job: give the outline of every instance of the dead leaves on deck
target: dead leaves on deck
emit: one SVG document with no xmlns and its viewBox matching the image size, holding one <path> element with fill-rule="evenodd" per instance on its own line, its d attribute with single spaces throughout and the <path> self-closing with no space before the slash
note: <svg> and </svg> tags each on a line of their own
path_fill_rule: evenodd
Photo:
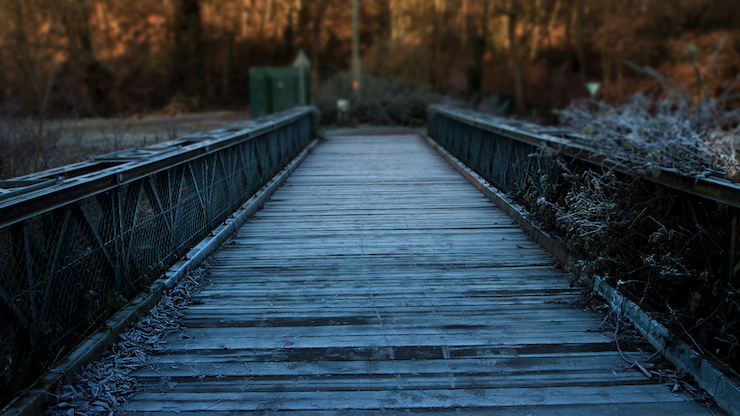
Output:
<svg viewBox="0 0 740 416">
<path fill-rule="evenodd" d="M 191 303 L 191 294 L 200 286 L 204 273 L 202 268 L 189 272 L 174 289 L 164 295 L 160 301 L 149 313 L 121 335 L 118 342 L 98 361 L 89 364 L 81 374 L 67 377 L 65 382 L 58 388 L 53 403 L 45 412 L 44 416 L 103 415 L 120 415 L 126 400 L 137 390 L 137 381 L 130 375 L 133 371 L 149 364 L 150 352 L 163 349 L 164 337 L 180 329 L 179 321 L 182 316 L 184 308 Z"/>
</svg>

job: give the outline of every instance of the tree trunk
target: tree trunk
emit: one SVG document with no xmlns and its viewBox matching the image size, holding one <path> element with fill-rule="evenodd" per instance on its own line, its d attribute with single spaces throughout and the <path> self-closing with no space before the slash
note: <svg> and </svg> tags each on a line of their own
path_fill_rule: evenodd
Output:
<svg viewBox="0 0 740 416">
<path fill-rule="evenodd" d="M 266 0 L 263 12 L 264 12 L 262 18 L 260 19 L 259 32 L 260 39 L 267 38 L 265 33 L 266 29 L 266 25 L 271 19 L 272 4 L 272 0 Z"/>
<path fill-rule="evenodd" d="M 512 61 L 515 89 L 515 102 L 518 113 L 523 115 L 524 111 L 524 104 L 523 83 L 519 57 L 516 33 L 517 17 L 516 13 L 513 12 L 508 15 L 509 20 L 508 29 L 509 48 L 510 52 L 510 58 Z"/>
<path fill-rule="evenodd" d="M 437 87 L 441 85 L 442 71 L 442 60 L 441 41 L 444 24 L 443 20 L 446 6 L 445 0 L 434 0 L 432 11 L 433 32 L 432 33 L 432 61 L 430 67 L 430 78 L 431 84 Z"/>
<path fill-rule="evenodd" d="M 469 10 L 469 0 L 462 0 L 462 5 L 460 11 L 460 19 L 459 19 L 461 39 L 461 50 L 466 50 L 468 41 L 468 26 L 467 22 Z"/>
<path fill-rule="evenodd" d="M 326 0 L 317 0 L 313 22 L 313 50 L 311 63 L 312 67 L 312 78 L 313 90 L 317 91 L 319 86 L 321 73 L 319 69 L 321 49 L 321 36 L 323 25 L 324 16 L 328 5 Z"/>
<path fill-rule="evenodd" d="M 292 64 L 295 58 L 293 48 L 295 36 L 294 31 L 294 27 L 292 23 L 293 12 L 292 5 L 286 11 L 275 15 L 274 19 L 275 23 L 274 27 L 272 44 L 277 54 L 275 62 L 279 65 L 288 65 Z"/>
<path fill-rule="evenodd" d="M 575 0 L 567 0 L 566 12 L 567 10 L 567 16 L 565 30 L 566 46 L 568 51 L 569 59 L 572 58 L 573 44 L 573 28 L 574 12 L 573 8 Z"/>
<path fill-rule="evenodd" d="M 378 27 L 376 35 L 376 64 L 374 69 L 375 75 L 381 77 L 385 76 L 385 62 L 388 56 L 388 44 L 390 40 L 392 24 L 392 17 L 391 13 L 390 0 L 379 0 L 378 11 Z"/>
<path fill-rule="evenodd" d="M 92 5 L 84 0 L 75 0 L 66 22 L 67 35 L 70 40 L 70 53 L 74 58 L 81 74 L 81 79 L 86 89 L 87 95 L 93 110 L 96 114 L 107 114 L 112 110 L 107 103 L 114 83 L 114 76 L 100 61 L 95 58 L 89 22 L 92 14 Z"/>
<path fill-rule="evenodd" d="M 487 47 L 489 32 L 489 10 L 490 5 L 489 1 L 485 0 L 482 3 L 482 9 L 478 20 L 478 24 L 468 24 L 469 33 L 468 35 L 472 58 L 466 72 L 468 95 L 473 96 L 481 92 L 483 75 L 485 62 L 485 54 Z"/>
<path fill-rule="evenodd" d="M 253 9 L 252 0 L 239 1 L 239 17 L 239 24 L 241 36 L 245 38 L 249 36 L 250 29 L 249 26 L 250 11 Z"/>
<path fill-rule="evenodd" d="M 176 91 L 193 96 L 202 95 L 204 86 L 205 68 L 203 32 L 200 11 L 200 0 L 176 0 L 175 5 L 174 33 L 175 45 L 173 59 L 173 86 Z"/>
<path fill-rule="evenodd" d="M 230 99 L 230 80 L 231 74 L 230 72 L 232 51 L 233 51 L 235 40 L 235 33 L 230 31 L 227 36 L 223 57 L 222 66 L 222 81 L 221 79 L 222 98 Z"/>
<path fill-rule="evenodd" d="M 395 40 L 400 39 L 404 37 L 406 33 L 406 28 L 405 15 L 402 4 L 400 4 L 399 0 L 394 0 L 394 3 L 391 7 L 392 18 L 391 33 L 391 38 Z"/>
<path fill-rule="evenodd" d="M 586 80 L 586 66 L 584 42 L 583 36 L 584 20 L 584 0 L 575 0 L 576 4 L 576 19 L 575 23 L 576 27 L 576 48 L 580 69 L 581 82 L 585 84 Z"/>
<path fill-rule="evenodd" d="M 533 22 L 534 26 L 532 32 L 531 39 L 530 56 L 530 60 L 534 61 L 537 57 L 539 52 L 541 31 L 541 26 L 543 25 L 544 15 L 544 9 L 541 0 L 535 0 L 534 7 L 535 8 L 532 12 L 534 17 Z"/>
<path fill-rule="evenodd" d="M 612 12 L 612 4 L 611 0 L 602 0 L 602 5 L 604 8 L 604 23 L 602 26 L 601 49 L 602 70 L 603 78 L 603 85 L 607 86 L 611 85 L 612 79 L 612 64 L 613 60 L 610 52 L 611 48 L 608 42 L 608 38 L 610 23 Z"/>
<path fill-rule="evenodd" d="M 37 93 L 32 97 L 28 88 L 21 88 L 16 98 L 19 102 L 18 103 L 24 111 L 28 111 L 30 108 L 35 107 L 38 100 L 38 84 L 35 77 L 36 73 L 31 57 L 31 46 L 27 35 L 24 29 L 26 22 L 26 14 L 23 6 L 24 4 L 20 1 L 9 3 L 13 6 L 13 15 L 18 29 L 10 34 L 12 41 L 13 49 L 10 55 L 19 70 L 19 82 L 30 86 L 30 89 Z"/>
<path fill-rule="evenodd" d="M 552 48 L 553 44 L 551 37 L 551 35 L 554 30 L 555 26 L 557 23 L 557 19 L 561 9 L 562 0 L 556 0 L 553 7 L 547 27 L 545 35 L 545 39 L 547 40 L 547 48 Z"/>
</svg>

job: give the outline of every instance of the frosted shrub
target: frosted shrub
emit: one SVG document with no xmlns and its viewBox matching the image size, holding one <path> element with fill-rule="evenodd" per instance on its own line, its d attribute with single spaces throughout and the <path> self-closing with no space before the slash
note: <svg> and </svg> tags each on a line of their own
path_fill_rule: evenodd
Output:
<svg viewBox="0 0 740 416">
<path fill-rule="evenodd" d="M 640 93 L 633 96 L 629 102 L 618 107 L 613 107 L 603 102 L 587 101 L 574 102 L 564 110 L 559 111 L 560 122 L 584 134 L 588 145 L 597 153 L 623 164 L 641 174 L 648 174 L 657 169 L 671 170 L 685 176 L 703 177 L 718 173 L 734 181 L 740 180 L 738 172 L 737 150 L 740 113 L 737 109 L 730 111 L 723 108 L 724 99 L 702 99 L 695 103 L 690 95 L 673 90 L 660 99 L 655 101 Z"/>
</svg>

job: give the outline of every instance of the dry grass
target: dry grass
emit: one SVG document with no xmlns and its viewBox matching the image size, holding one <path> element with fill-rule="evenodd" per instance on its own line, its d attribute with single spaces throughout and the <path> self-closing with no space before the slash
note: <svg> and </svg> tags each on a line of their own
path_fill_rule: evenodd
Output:
<svg viewBox="0 0 740 416">
<path fill-rule="evenodd" d="M 558 236 L 571 252 L 581 259 L 577 264 L 585 274 L 604 276 L 623 293 L 660 318 L 687 342 L 713 354 L 736 370 L 740 370 L 740 305 L 736 297 L 740 268 L 738 248 L 733 244 L 733 210 L 724 205 L 668 189 L 634 175 L 625 175 L 603 168 L 595 167 L 549 153 L 532 156 L 530 169 L 515 193 L 516 199 L 529 210 L 537 221 Z"/>
<path fill-rule="evenodd" d="M 44 123 L 41 129 L 38 120 L 28 118 L 10 117 L 0 118 L 0 180 L 7 179 L 87 160 L 95 156 L 133 147 L 142 147 L 174 139 L 190 134 L 219 128 L 249 119 L 249 111 L 214 111 L 167 116 L 163 115 L 152 115 L 129 118 L 88 119 L 76 120 L 56 120 Z M 38 155 L 38 163 L 34 162 Z"/>
</svg>

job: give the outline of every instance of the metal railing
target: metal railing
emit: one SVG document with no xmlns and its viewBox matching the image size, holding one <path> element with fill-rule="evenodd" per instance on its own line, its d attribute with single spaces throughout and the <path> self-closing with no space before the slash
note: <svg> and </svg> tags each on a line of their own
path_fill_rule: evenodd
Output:
<svg viewBox="0 0 740 416">
<path fill-rule="evenodd" d="M 0 181 L 0 383 L 3 401 L 22 388 L 84 336 L 159 276 L 279 172 L 310 142 L 314 125 L 313 108 L 301 107 L 271 116 L 141 149 L 130 149 L 95 158 L 90 161 L 6 181 Z"/>
<path fill-rule="evenodd" d="M 523 134 L 513 135 L 514 130 L 504 130 L 504 126 L 511 126 L 511 120 L 490 117 L 469 111 L 443 106 L 429 106 L 428 131 L 429 135 L 456 157 L 504 193 L 513 191 L 522 175 L 529 169 L 530 155 L 543 145 L 541 141 Z"/>
</svg>

